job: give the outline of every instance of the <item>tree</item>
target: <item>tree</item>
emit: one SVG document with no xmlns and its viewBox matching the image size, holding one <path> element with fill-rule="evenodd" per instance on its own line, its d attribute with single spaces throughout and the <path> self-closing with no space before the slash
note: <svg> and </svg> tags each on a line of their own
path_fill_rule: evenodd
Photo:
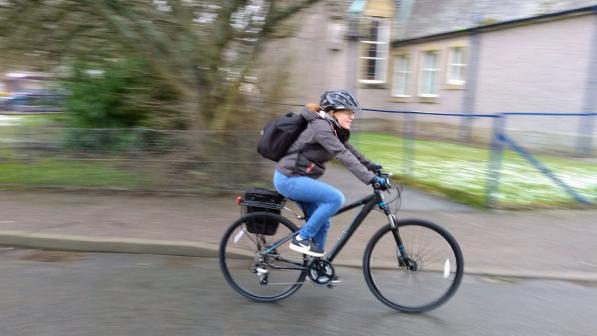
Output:
<svg viewBox="0 0 597 336">
<path fill-rule="evenodd" d="M 197 130 L 228 128 L 244 124 L 242 109 L 244 97 L 241 88 L 247 76 L 252 75 L 254 61 L 263 43 L 275 29 L 279 22 L 319 0 L 286 1 L 265 0 L 69 0 L 0 0 L 0 49 L 5 69 L 26 66 L 35 70 L 58 72 L 62 69 L 70 69 L 74 63 L 81 61 L 99 65 L 121 59 L 135 59 L 147 64 L 148 70 L 165 91 L 172 92 L 176 95 L 176 108 L 182 112 L 183 126 Z"/>
</svg>

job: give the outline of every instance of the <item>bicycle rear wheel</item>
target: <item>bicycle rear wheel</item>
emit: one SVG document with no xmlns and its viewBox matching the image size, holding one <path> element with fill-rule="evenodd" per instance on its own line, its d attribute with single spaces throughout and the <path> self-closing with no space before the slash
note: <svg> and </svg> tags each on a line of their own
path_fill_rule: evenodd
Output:
<svg viewBox="0 0 597 336">
<path fill-rule="evenodd" d="M 274 243 L 298 230 L 296 226 L 287 219 L 277 214 L 262 212 L 255 212 L 242 217 L 232 224 L 225 233 L 220 243 L 219 256 L 220 266 L 225 278 L 232 288 L 242 295 L 254 301 L 267 302 L 273 302 L 286 298 L 298 290 L 304 281 L 307 273 L 305 267 L 307 261 L 303 255 L 288 248 L 289 243 L 285 242 L 269 253 L 263 253 Z M 271 223 L 273 220 L 279 224 L 276 232 L 272 235 L 265 235 L 249 232 L 260 226 L 263 222 Z"/>
<path fill-rule="evenodd" d="M 397 228 L 408 258 L 402 258 L 391 227 L 387 225 L 378 231 L 369 242 L 364 254 L 363 265 L 363 270 L 366 282 L 370 290 L 381 302 L 394 309 L 409 313 L 418 313 L 428 311 L 436 308 L 447 301 L 457 290 L 461 282 L 464 270 L 464 265 L 462 253 L 456 241 L 449 233 L 439 226 L 429 222 L 418 220 L 405 220 L 398 223 Z"/>
</svg>

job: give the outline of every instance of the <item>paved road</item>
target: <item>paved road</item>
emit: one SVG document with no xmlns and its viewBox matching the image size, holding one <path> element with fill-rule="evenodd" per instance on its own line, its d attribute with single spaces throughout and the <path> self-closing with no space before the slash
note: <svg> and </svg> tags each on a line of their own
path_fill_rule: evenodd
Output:
<svg viewBox="0 0 597 336">
<path fill-rule="evenodd" d="M 338 268 L 346 282 L 333 290 L 308 284 L 292 297 L 277 304 L 257 304 L 243 299 L 230 289 L 224 281 L 214 259 L 144 255 L 106 254 L 84 254 L 5 249 L 0 251 L 0 336 L 51 336 L 124 335 L 128 336 L 199 335 L 440 335 L 597 335 L 597 325 L 594 319 L 597 314 L 597 288 L 566 282 L 500 279 L 465 276 L 461 289 L 452 300 L 438 310 L 422 315 L 410 315 L 394 312 L 377 301 L 369 292 L 358 269 Z"/>
</svg>

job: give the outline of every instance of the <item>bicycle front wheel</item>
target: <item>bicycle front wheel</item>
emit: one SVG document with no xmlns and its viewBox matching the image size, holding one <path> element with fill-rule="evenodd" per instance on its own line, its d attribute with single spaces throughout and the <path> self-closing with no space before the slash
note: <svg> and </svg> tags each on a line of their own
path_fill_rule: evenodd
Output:
<svg viewBox="0 0 597 336">
<path fill-rule="evenodd" d="M 447 301 L 457 290 L 462 279 L 464 263 L 462 253 L 456 240 L 445 230 L 439 226 L 429 222 L 418 220 L 406 220 L 398 222 L 396 232 L 388 225 L 379 230 L 372 238 L 365 251 L 363 262 L 363 271 L 368 287 L 379 300 L 391 308 L 408 313 L 418 313 L 428 311 L 436 308 Z M 399 235 L 405 250 L 401 253 L 395 234 Z"/>
<path fill-rule="evenodd" d="M 225 233 L 220 244 L 219 255 L 220 266 L 225 278 L 232 288 L 242 295 L 254 301 L 267 302 L 273 302 L 286 298 L 298 290 L 306 278 L 306 259 L 304 255 L 288 249 L 289 243 L 285 242 L 273 250 L 267 253 L 274 243 L 290 235 L 298 229 L 292 222 L 280 215 L 263 212 L 255 212 L 242 217 L 232 224 Z M 264 229 L 265 224 L 270 225 L 277 222 L 277 228 L 274 232 Z"/>
</svg>

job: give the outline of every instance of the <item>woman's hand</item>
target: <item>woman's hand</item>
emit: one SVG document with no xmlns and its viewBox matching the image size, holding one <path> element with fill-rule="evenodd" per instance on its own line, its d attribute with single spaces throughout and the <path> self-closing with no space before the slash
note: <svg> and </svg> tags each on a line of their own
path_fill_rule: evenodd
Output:
<svg viewBox="0 0 597 336">
<path fill-rule="evenodd" d="M 385 177 L 375 176 L 370 182 L 374 189 L 383 191 L 387 190 L 389 186 L 388 181 Z"/>
<path fill-rule="evenodd" d="M 377 172 L 382 170 L 383 169 L 382 165 L 371 162 L 370 163 L 366 165 L 366 167 L 369 171 L 373 172 Z"/>
</svg>

